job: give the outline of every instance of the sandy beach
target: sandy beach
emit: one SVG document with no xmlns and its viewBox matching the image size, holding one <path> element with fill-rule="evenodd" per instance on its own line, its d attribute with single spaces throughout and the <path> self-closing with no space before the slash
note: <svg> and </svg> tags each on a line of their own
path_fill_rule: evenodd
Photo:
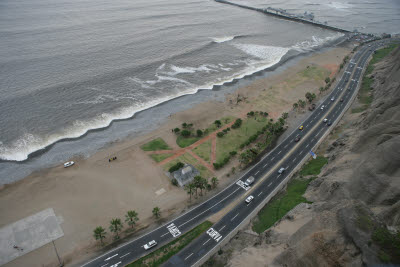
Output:
<svg viewBox="0 0 400 267">
<path fill-rule="evenodd" d="M 35 173 L 16 183 L 4 186 L 0 191 L 0 227 L 4 226 L 48 208 L 53 208 L 60 221 L 65 236 L 55 241 L 59 253 L 67 265 L 81 262 L 95 255 L 101 250 L 101 246 L 93 237 L 93 229 L 101 225 L 108 230 L 110 220 L 117 217 L 123 219 L 128 209 L 137 211 L 140 219 L 135 229 L 151 228 L 158 224 L 152 217 L 152 208 L 158 206 L 164 219 L 184 211 L 188 206 L 204 199 L 195 199 L 189 202 L 189 197 L 183 189 L 173 186 L 161 165 L 156 163 L 140 146 L 160 136 L 175 152 L 181 149 L 176 143 L 176 135 L 170 131 L 184 122 L 193 123 L 196 128 L 206 128 L 216 120 L 226 116 L 240 117 L 252 110 L 268 111 L 270 117 L 276 119 L 284 112 L 289 112 L 293 109 L 292 105 L 299 99 L 305 99 L 305 92 L 312 92 L 321 97 L 318 88 L 324 85 L 323 79 L 327 76 L 333 77 L 339 70 L 339 66 L 345 56 L 351 52 L 351 47 L 341 46 L 314 53 L 304 57 L 280 71 L 273 73 L 266 78 L 255 79 L 251 84 L 240 88 L 235 92 L 227 95 L 225 102 L 211 101 L 198 104 L 187 110 L 174 114 L 157 129 L 147 134 L 112 144 L 87 159 L 77 158 L 73 160 L 77 163 L 73 167 L 65 169 L 62 165 Z M 5 265 L 7 266 L 57 266 L 57 261 L 53 246 L 48 244 Z M 213 170 L 210 174 L 219 178 L 220 182 L 218 190 L 237 179 L 237 175 L 226 176 L 232 167 L 238 165 L 235 159 L 225 167 L 217 171 Z M 320 69 L 325 75 L 319 78 L 302 76 L 298 74 L 310 67 Z M 290 113 L 289 126 L 297 119 Z M 109 162 L 108 158 L 118 156 L 117 160 Z M 239 103 L 235 102 L 238 97 L 245 98 Z M 204 197 L 206 198 L 218 191 L 215 190 Z M 109 233 L 107 243 L 113 239 Z"/>
</svg>

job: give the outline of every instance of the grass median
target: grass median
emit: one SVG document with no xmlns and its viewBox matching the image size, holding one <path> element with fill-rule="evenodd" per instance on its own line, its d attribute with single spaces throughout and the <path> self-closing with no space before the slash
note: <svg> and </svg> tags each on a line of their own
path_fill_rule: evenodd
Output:
<svg viewBox="0 0 400 267">
<path fill-rule="evenodd" d="M 144 266 L 153 267 L 160 266 L 177 253 L 196 238 L 212 226 L 212 223 L 208 221 L 205 221 L 190 231 L 183 235 L 175 239 L 171 242 L 166 245 L 139 259 L 134 262 L 126 266 L 128 267 L 135 267 Z"/>
</svg>

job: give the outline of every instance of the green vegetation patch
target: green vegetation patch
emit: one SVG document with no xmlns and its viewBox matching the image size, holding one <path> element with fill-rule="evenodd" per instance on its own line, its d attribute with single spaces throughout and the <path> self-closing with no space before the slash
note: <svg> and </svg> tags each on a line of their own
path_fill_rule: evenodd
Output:
<svg viewBox="0 0 400 267">
<path fill-rule="evenodd" d="M 184 148 L 189 146 L 201 139 L 201 138 L 196 136 L 195 138 L 194 136 L 188 137 L 184 137 L 180 135 L 179 135 L 176 140 L 176 144 L 177 143 L 179 147 Z"/>
<path fill-rule="evenodd" d="M 180 251 L 182 249 L 200 235 L 212 226 L 212 222 L 206 221 L 204 222 L 185 234 L 177 238 L 168 244 L 145 256 L 126 266 L 130 267 L 143 266 L 154 267 L 162 265 L 165 262 Z"/>
<path fill-rule="evenodd" d="M 379 246 L 381 250 L 378 255 L 381 261 L 385 263 L 391 263 L 400 264 L 400 233 L 392 233 L 384 227 L 379 227 L 375 229 L 372 235 L 372 240 Z"/>
<path fill-rule="evenodd" d="M 162 166 L 165 171 L 168 171 L 171 167 L 175 165 L 179 162 L 181 162 L 193 165 L 200 173 L 200 176 L 207 179 L 207 178 L 211 177 L 211 172 L 204 166 L 198 162 L 196 158 L 195 158 L 191 155 L 188 153 L 186 153 L 182 155 L 175 159 L 170 161 Z"/>
<path fill-rule="evenodd" d="M 236 129 L 232 129 L 229 131 L 221 138 L 217 138 L 216 157 L 216 162 L 219 163 L 223 162 L 224 158 L 228 157 L 230 152 L 239 150 L 241 144 L 247 140 L 250 136 L 254 135 L 264 127 L 269 119 L 263 116 L 255 116 L 257 117 L 252 117 L 244 119 L 240 127 Z"/>
<path fill-rule="evenodd" d="M 171 149 L 167 144 L 162 138 L 157 138 L 141 146 L 141 149 L 145 151 L 149 151 L 166 150 L 171 150 Z"/>
<path fill-rule="evenodd" d="M 167 158 L 168 158 L 174 154 L 171 153 L 166 153 L 162 154 L 151 154 L 150 157 L 157 162 L 157 163 L 162 161 Z"/>
<path fill-rule="evenodd" d="M 324 80 L 326 76 L 330 75 L 330 71 L 329 71 L 324 68 L 319 67 L 314 65 L 313 65 L 306 68 L 298 73 L 299 76 L 318 81 L 320 80 Z"/>
<path fill-rule="evenodd" d="M 203 159 L 207 162 L 210 162 L 211 148 L 211 140 L 209 140 L 205 142 L 193 149 L 193 152 L 197 155 Z"/>
<path fill-rule="evenodd" d="M 372 84 L 374 81 L 374 79 L 368 75 L 371 74 L 374 69 L 374 64 L 378 63 L 380 61 L 384 58 L 394 49 L 398 46 L 397 44 L 393 44 L 378 50 L 374 53 L 372 58 L 368 65 L 365 73 L 362 80 L 361 86 L 359 92 L 359 102 L 363 105 L 360 107 L 352 109 L 352 113 L 357 113 L 362 112 L 367 109 L 372 102 L 373 100 L 372 89 Z"/>
<path fill-rule="evenodd" d="M 207 135 L 221 128 L 227 124 L 228 124 L 236 119 L 235 117 L 231 116 L 227 116 L 220 119 L 218 120 L 221 122 L 221 126 L 219 127 L 217 127 L 215 123 L 213 123 L 206 129 L 205 130 L 205 135 Z"/>
<path fill-rule="evenodd" d="M 300 175 L 305 176 L 312 175 L 316 175 L 320 174 L 321 169 L 324 165 L 328 163 L 328 159 L 322 156 L 319 156 L 315 159 L 313 159 L 310 161 L 304 166 L 300 172 Z"/>
<path fill-rule="evenodd" d="M 253 231 L 259 233 L 263 232 L 275 224 L 279 220 L 288 212 L 296 206 L 301 203 L 310 203 L 302 196 L 305 192 L 309 183 L 314 179 L 312 178 L 305 180 L 295 179 L 291 181 L 288 185 L 286 193 L 283 195 L 279 196 L 271 201 L 260 211 L 258 215 L 258 219 L 254 222 L 252 227 Z"/>
</svg>

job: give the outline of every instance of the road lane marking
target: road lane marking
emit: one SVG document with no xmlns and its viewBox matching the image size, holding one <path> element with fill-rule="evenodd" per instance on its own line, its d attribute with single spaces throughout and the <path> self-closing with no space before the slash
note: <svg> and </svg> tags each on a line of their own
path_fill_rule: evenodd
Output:
<svg viewBox="0 0 400 267">
<path fill-rule="evenodd" d="M 192 252 L 190 255 L 185 258 L 185 260 L 186 260 L 194 254 Z"/>
<path fill-rule="evenodd" d="M 280 173 L 277 177 L 277 178 L 281 176 L 281 175 Z"/>
<path fill-rule="evenodd" d="M 256 196 L 260 196 L 263 192 L 261 192 Z"/>
<path fill-rule="evenodd" d="M 268 164 L 266 163 L 263 167 L 265 168 Z"/>
<path fill-rule="evenodd" d="M 100 266 L 103 267 L 107 265 L 109 264 L 107 263 L 103 265 Z"/>
<path fill-rule="evenodd" d="M 240 214 L 238 213 L 230 220 L 232 221 Z"/>
<path fill-rule="evenodd" d="M 267 186 L 270 187 L 272 183 L 272 182 Z"/>
<path fill-rule="evenodd" d="M 309 146 L 309 144 L 307 144 L 306 148 L 310 147 Z"/>
<path fill-rule="evenodd" d="M 171 224 L 167 226 L 167 228 L 171 234 L 174 238 L 180 235 L 181 235 L 181 233 L 179 229 L 178 230 L 178 226 L 177 228 L 174 223 L 171 223 Z"/>
<path fill-rule="evenodd" d="M 292 162 L 296 162 L 294 161 L 298 158 L 295 157 Z"/>
<path fill-rule="evenodd" d="M 237 189 L 223 199 L 212 206 L 206 210 L 200 213 L 184 223 L 178 226 L 181 227 L 189 222 L 193 220 L 199 216 L 203 214 L 208 211 L 214 207 L 219 204 L 226 199 L 239 190 L 241 188 L 237 188 Z"/>
<path fill-rule="evenodd" d="M 287 144 L 283 147 L 286 148 L 288 148 L 286 147 L 290 144 Z"/>
<path fill-rule="evenodd" d="M 205 242 L 204 241 L 203 246 L 211 240 L 211 238 L 210 238 Z"/>
<path fill-rule="evenodd" d="M 105 259 L 105 261 L 107 261 L 113 258 L 114 256 L 115 258 L 118 254 L 118 253 Z"/>
<path fill-rule="evenodd" d="M 258 171 L 254 174 L 256 175 L 261 171 Z"/>
<path fill-rule="evenodd" d="M 129 252 L 120 257 L 121 258 L 122 258 L 130 254 L 132 252 Z"/>
<path fill-rule="evenodd" d="M 166 235 L 170 233 L 168 232 L 164 234 L 159 237 L 164 237 Z"/>
<path fill-rule="evenodd" d="M 302 150 L 298 153 L 301 154 L 303 153 L 303 150 Z"/>
<path fill-rule="evenodd" d="M 206 233 L 217 242 L 219 242 L 222 237 L 222 235 L 212 228 L 210 228 Z"/>
<path fill-rule="evenodd" d="M 278 153 L 278 156 L 281 152 L 280 150 Z"/>
<path fill-rule="evenodd" d="M 272 159 L 271 157 L 271 161 L 275 158 L 274 156 Z"/>
<path fill-rule="evenodd" d="M 222 231 L 226 226 L 225 224 L 219 231 Z"/>
</svg>

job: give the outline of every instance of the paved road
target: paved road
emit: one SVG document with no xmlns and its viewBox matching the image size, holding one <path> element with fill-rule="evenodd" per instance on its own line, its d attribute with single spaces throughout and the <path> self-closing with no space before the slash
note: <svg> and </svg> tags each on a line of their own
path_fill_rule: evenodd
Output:
<svg viewBox="0 0 400 267">
<path fill-rule="evenodd" d="M 82 266 L 110 267 L 123 266 L 153 251 L 145 251 L 143 245 L 154 239 L 159 243 L 153 250 L 165 244 L 196 226 L 210 216 L 221 210 L 229 204 L 246 194 L 247 190 L 240 185 L 250 176 L 255 176 L 254 186 L 258 187 L 251 193 L 255 198 L 248 207 L 243 202 L 241 202 L 220 221 L 213 226 L 221 236 L 220 240 L 216 241 L 207 234 L 202 235 L 168 262 L 166 266 L 191 266 L 197 262 L 217 245 L 227 234 L 238 226 L 264 198 L 268 196 L 295 167 L 309 152 L 327 130 L 327 125 L 320 121 L 325 117 L 333 121 L 337 119 L 348 102 L 356 87 L 365 63 L 372 51 L 382 43 L 374 42 L 370 47 L 364 46 L 353 56 L 336 88 L 332 91 L 330 95 L 302 124 L 305 128 L 301 131 L 296 129 L 280 144 L 243 175 L 238 182 L 232 184 L 213 197 L 164 225 L 146 234 L 86 263 Z M 277 175 L 277 169 L 284 166 L 287 170 L 281 175 Z M 301 134 L 302 138 L 299 143 L 293 142 L 297 135 Z M 321 105 L 325 106 L 324 110 L 319 109 Z M 335 97 L 335 101 L 331 101 L 331 96 Z M 338 101 L 343 96 L 344 102 Z"/>
</svg>

